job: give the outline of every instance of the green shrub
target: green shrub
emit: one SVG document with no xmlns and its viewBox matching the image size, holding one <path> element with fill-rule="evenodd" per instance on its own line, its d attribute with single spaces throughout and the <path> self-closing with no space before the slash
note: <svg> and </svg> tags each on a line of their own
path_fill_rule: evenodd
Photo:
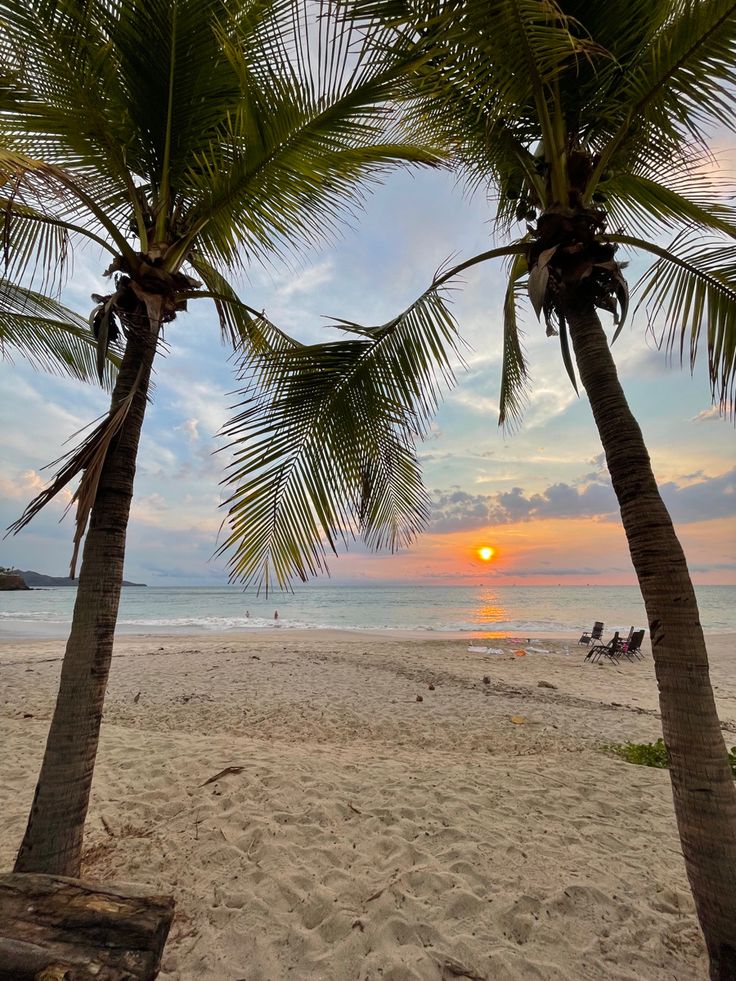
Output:
<svg viewBox="0 0 736 981">
<path fill-rule="evenodd" d="M 659 768 L 668 768 L 668 762 L 667 753 L 663 739 L 659 738 L 655 743 L 639 743 L 611 744 L 605 747 L 606 750 L 619 756 L 626 761 L 634 764 Z M 729 751 L 729 760 L 733 774 L 736 778 L 736 746 Z"/>
</svg>

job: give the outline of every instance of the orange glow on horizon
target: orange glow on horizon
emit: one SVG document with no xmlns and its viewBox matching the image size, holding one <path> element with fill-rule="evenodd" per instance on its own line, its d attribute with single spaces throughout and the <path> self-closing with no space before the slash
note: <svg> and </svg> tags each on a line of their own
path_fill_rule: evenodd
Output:
<svg viewBox="0 0 736 981">
<path fill-rule="evenodd" d="M 509 523 L 494 529 L 470 529 L 458 532 L 426 533 L 418 538 L 414 546 L 397 554 L 348 552 L 332 565 L 333 572 L 345 577 L 368 581 L 406 582 L 447 586 L 466 585 L 503 586 L 568 585 L 572 586 L 637 585 L 621 521 L 568 517 Z M 706 566 L 713 564 L 713 570 L 698 572 L 694 577 L 697 584 L 736 585 L 736 570 L 725 576 L 723 570 L 732 558 L 727 548 L 734 539 L 734 518 L 718 518 L 680 526 L 678 532 L 689 561 Z M 482 560 L 480 548 L 493 548 L 490 560 Z M 595 541 L 595 549 L 591 552 L 591 541 Z"/>
</svg>

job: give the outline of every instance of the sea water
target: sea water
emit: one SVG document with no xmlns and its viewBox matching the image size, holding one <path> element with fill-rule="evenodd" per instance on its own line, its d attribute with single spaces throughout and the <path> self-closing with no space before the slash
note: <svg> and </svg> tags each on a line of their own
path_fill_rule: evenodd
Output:
<svg viewBox="0 0 736 981">
<path fill-rule="evenodd" d="M 123 587 L 117 632 L 168 634 L 273 628 L 288 629 L 338 628 L 342 629 L 480 633 L 507 632 L 528 636 L 588 630 L 596 619 L 605 622 L 606 632 L 648 625 L 640 592 L 635 586 L 465 586 L 449 587 L 433 586 L 339 585 L 319 583 L 296 587 L 294 593 L 253 594 L 232 586 L 208 587 Z M 77 588 L 57 587 L 15 592 L 0 592 L 0 637 L 62 637 L 68 632 Z M 736 586 L 701 586 L 696 588 L 701 619 L 705 632 L 736 632 Z"/>
</svg>

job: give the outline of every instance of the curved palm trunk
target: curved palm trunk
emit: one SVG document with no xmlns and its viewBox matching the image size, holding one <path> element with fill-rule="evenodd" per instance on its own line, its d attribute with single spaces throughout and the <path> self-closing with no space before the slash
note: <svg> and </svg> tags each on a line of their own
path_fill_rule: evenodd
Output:
<svg viewBox="0 0 736 981">
<path fill-rule="evenodd" d="M 146 404 L 151 368 L 156 349 L 156 332 L 144 317 L 141 328 L 131 330 L 112 399 L 112 410 L 138 385 L 123 426 L 111 444 L 102 471 L 86 537 L 70 636 L 63 660 L 60 685 L 45 752 L 26 831 L 15 864 L 15 871 L 79 876 L 84 825 L 87 812 L 110 663 L 122 581 L 127 526 L 132 495 L 139 440 Z"/>
<path fill-rule="evenodd" d="M 590 301 L 569 294 L 563 310 L 569 325 L 578 368 L 591 405 L 619 505 L 633 563 L 647 611 L 676 816 L 686 868 L 709 953 L 713 981 L 736 980 L 736 793 L 710 683 L 707 654 L 696 600 L 685 557 L 659 493 L 641 431 L 628 406 L 602 326 Z"/>
</svg>

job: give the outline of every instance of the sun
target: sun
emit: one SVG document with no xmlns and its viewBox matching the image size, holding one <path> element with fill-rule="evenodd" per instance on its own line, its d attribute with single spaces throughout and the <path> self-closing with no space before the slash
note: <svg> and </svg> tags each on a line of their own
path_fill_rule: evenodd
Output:
<svg viewBox="0 0 736 981">
<path fill-rule="evenodd" d="M 495 554 L 495 550 L 491 547 L 487 546 L 483 546 L 478 549 L 478 554 L 481 559 L 486 562 L 491 560 Z"/>
</svg>

